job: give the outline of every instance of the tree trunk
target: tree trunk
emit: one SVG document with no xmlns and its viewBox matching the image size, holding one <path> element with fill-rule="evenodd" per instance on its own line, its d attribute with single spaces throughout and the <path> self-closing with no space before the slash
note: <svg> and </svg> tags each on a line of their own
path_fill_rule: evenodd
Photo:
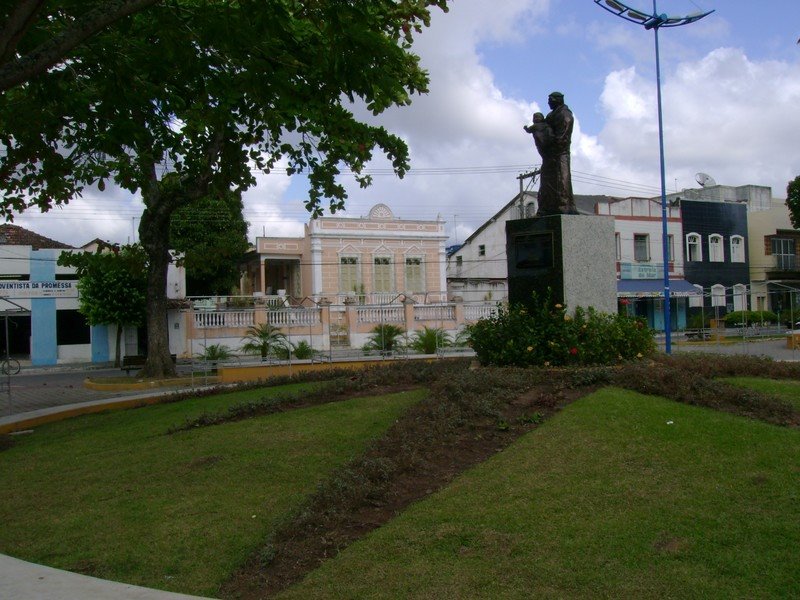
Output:
<svg viewBox="0 0 800 600">
<path fill-rule="evenodd" d="M 117 369 L 121 367 L 121 339 L 123 330 L 123 326 L 117 323 L 116 328 L 116 337 L 115 360 L 114 365 Z"/>
<path fill-rule="evenodd" d="M 148 256 L 149 261 L 147 277 L 146 305 L 147 319 L 147 358 L 141 373 L 144 377 L 161 378 L 175 375 L 175 367 L 172 361 L 169 346 L 169 336 L 167 322 L 167 300 L 166 291 L 168 266 L 170 262 L 169 243 L 170 218 L 174 209 L 168 199 L 160 198 L 146 202 L 147 207 L 143 212 L 139 228 L 140 240 Z M 150 193 L 159 194 L 157 190 Z"/>
<path fill-rule="evenodd" d="M 175 210 L 208 193 L 214 166 L 220 154 L 224 141 L 225 128 L 221 127 L 214 131 L 210 138 L 205 157 L 205 171 L 189 182 L 176 179 L 167 180 L 168 176 L 159 181 L 157 175 L 157 163 L 148 152 L 140 152 L 139 161 L 146 184 L 141 188 L 145 209 L 142 214 L 139 229 L 140 241 L 148 257 L 147 289 L 146 294 L 147 358 L 141 373 L 143 377 L 156 378 L 176 375 L 169 348 L 169 336 L 167 320 L 167 298 L 166 291 L 168 266 L 171 260 L 169 252 L 171 219 Z M 146 131 L 144 117 L 137 113 L 134 117 Z"/>
</svg>

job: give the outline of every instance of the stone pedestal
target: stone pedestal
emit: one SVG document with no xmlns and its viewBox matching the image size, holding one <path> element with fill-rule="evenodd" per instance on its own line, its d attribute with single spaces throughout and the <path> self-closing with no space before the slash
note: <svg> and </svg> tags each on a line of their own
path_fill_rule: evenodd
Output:
<svg viewBox="0 0 800 600">
<path fill-rule="evenodd" d="M 553 301 L 566 305 L 571 314 L 578 305 L 585 308 L 592 307 L 602 313 L 617 313 L 616 255 L 613 217 L 586 215 L 553 215 L 549 216 L 507 221 L 506 226 L 506 241 L 509 288 L 509 302 L 528 304 L 534 291 L 541 297 L 551 288 Z"/>
</svg>

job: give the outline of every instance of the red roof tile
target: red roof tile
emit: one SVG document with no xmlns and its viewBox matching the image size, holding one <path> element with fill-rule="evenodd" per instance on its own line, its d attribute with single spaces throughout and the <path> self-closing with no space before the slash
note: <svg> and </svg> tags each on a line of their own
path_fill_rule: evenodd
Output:
<svg viewBox="0 0 800 600">
<path fill-rule="evenodd" d="M 34 250 L 43 249 L 70 249 L 73 247 L 51 239 L 16 225 L 6 223 L 0 226 L 0 245 L 8 245 L 31 246 Z"/>
</svg>

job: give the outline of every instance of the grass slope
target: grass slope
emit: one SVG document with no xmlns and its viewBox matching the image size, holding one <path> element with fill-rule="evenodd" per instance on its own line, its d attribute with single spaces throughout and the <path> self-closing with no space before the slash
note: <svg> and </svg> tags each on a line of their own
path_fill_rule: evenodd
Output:
<svg viewBox="0 0 800 600">
<path fill-rule="evenodd" d="M 722 381 L 738 386 L 756 390 L 760 392 L 774 395 L 783 399 L 793 405 L 796 409 L 800 409 L 800 382 L 793 380 L 782 380 L 768 379 L 753 377 L 725 377 Z"/>
<path fill-rule="evenodd" d="M 224 410 L 231 404 L 311 387 L 295 385 L 223 395 L 139 409 L 88 416 L 41 427 L 0 455 L 0 551 L 23 559 L 115 580 L 195 594 L 215 595 L 219 585 L 335 467 L 361 452 L 368 440 L 377 436 L 411 404 L 420 399 L 424 391 L 355 399 L 165 436 L 167 428 L 208 411 Z"/>
<path fill-rule="evenodd" d="M 415 505 L 387 525 L 347 549 L 279 597 L 284 598 L 463 598 L 598 597 L 652 598 L 675 597 L 800 597 L 800 580 L 797 576 L 797 549 L 800 545 L 800 432 L 610 387 L 576 402 L 500 454 L 463 475 L 445 490 Z"/>
</svg>

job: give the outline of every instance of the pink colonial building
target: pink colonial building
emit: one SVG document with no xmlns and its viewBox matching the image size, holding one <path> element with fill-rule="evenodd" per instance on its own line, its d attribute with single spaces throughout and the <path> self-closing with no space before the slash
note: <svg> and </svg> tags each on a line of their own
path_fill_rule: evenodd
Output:
<svg viewBox="0 0 800 600">
<path fill-rule="evenodd" d="M 423 304 L 446 302 L 445 243 L 444 221 L 440 217 L 435 220 L 408 220 L 397 218 L 386 204 L 376 204 L 366 217 L 322 217 L 311 220 L 305 227 L 304 236 L 295 238 L 257 237 L 254 257 L 247 266 L 242 281 L 242 294 L 258 296 L 286 296 L 289 304 L 326 301 L 336 305 L 349 301 L 361 304 L 398 304 L 407 299 Z"/>
</svg>

